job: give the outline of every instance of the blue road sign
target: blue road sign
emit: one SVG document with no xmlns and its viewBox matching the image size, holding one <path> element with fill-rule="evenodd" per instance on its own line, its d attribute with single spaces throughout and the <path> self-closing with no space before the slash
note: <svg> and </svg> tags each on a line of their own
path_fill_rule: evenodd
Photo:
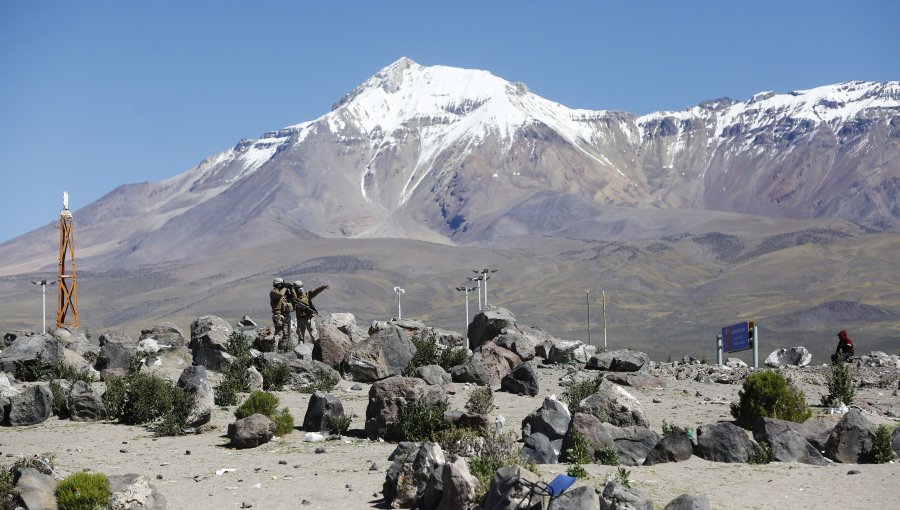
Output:
<svg viewBox="0 0 900 510">
<path fill-rule="evenodd" d="M 722 328 L 722 336 L 723 350 L 730 353 L 749 349 L 752 347 L 750 341 L 750 322 L 743 322 Z"/>
</svg>

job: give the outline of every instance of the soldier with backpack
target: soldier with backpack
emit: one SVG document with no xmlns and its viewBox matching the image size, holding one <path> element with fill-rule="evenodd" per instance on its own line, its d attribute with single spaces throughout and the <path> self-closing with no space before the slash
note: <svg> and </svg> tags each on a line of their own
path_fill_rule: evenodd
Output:
<svg viewBox="0 0 900 510">
<path fill-rule="evenodd" d="M 306 333 L 308 332 L 310 341 L 314 341 L 313 326 L 313 319 L 318 313 L 312 301 L 313 298 L 330 286 L 322 285 L 311 291 L 304 291 L 303 282 L 298 280 L 293 283 L 293 302 L 296 313 L 298 328 L 298 337 L 301 342 L 305 342 Z"/>
</svg>

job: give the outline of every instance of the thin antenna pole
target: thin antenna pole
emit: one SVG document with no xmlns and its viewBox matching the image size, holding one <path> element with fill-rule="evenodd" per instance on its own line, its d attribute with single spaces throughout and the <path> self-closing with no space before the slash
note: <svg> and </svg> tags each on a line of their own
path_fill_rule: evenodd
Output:
<svg viewBox="0 0 900 510">
<path fill-rule="evenodd" d="M 608 348 L 607 347 L 607 316 L 606 309 L 607 311 L 605 290 L 602 291 L 602 305 L 603 313 L 604 335 L 604 349 Z"/>
<path fill-rule="evenodd" d="M 587 320 L 587 328 L 588 344 L 591 345 L 591 340 L 590 317 L 590 292 L 588 289 L 586 292 Z"/>
</svg>

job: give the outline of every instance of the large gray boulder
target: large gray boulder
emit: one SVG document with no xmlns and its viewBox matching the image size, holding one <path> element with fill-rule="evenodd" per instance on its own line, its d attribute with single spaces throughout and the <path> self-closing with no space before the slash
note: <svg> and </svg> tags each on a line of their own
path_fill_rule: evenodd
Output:
<svg viewBox="0 0 900 510">
<path fill-rule="evenodd" d="M 637 426 L 648 427 L 649 423 L 644 412 L 643 408 L 638 399 L 619 386 L 609 381 L 603 380 L 595 393 L 584 399 L 580 404 L 581 408 L 586 412 L 593 415 L 602 421 L 607 422 L 620 427 L 636 425 Z"/>
<path fill-rule="evenodd" d="M 802 424 L 793 424 L 793 422 L 789 422 L 790 426 L 795 429 L 798 433 L 820 452 L 824 451 L 829 438 L 837 422 L 832 414 L 828 416 L 810 418 Z"/>
<path fill-rule="evenodd" d="M 493 339 L 494 343 L 517 354 L 523 361 L 528 361 L 536 357 L 536 349 L 539 342 L 535 338 L 516 332 L 508 332 L 500 335 Z"/>
<path fill-rule="evenodd" d="M 107 413 L 106 409 L 100 394 L 88 383 L 80 381 L 75 381 L 68 395 L 67 405 L 70 417 L 73 421 L 79 422 L 84 421 L 97 421 L 105 418 Z"/>
<path fill-rule="evenodd" d="M 210 370 L 219 371 L 228 366 L 234 361 L 234 357 L 225 351 L 214 347 L 199 347 L 192 349 L 193 359 L 193 363 L 196 365 L 204 366 Z"/>
<path fill-rule="evenodd" d="M 665 388 L 666 384 L 664 379 L 650 374 L 626 372 L 624 373 L 607 373 L 604 377 L 608 380 L 622 386 L 644 389 L 652 389 Z"/>
<path fill-rule="evenodd" d="M 94 368 L 98 371 L 102 372 L 103 370 L 116 369 L 129 370 L 132 359 L 137 355 L 137 346 L 124 332 L 112 330 L 102 333 L 99 338 L 100 346 L 100 350 Z"/>
<path fill-rule="evenodd" d="M 13 386 L 5 372 L 0 371 L 0 407 L 3 407 L 7 403 L 9 398 L 20 393 L 20 391 Z"/>
<path fill-rule="evenodd" d="M 547 436 L 539 432 L 533 432 L 523 440 L 522 457 L 526 460 L 532 460 L 538 464 L 557 464 L 559 456 L 558 450 L 555 449 Z"/>
<path fill-rule="evenodd" d="M 357 325 L 355 317 L 352 313 L 333 313 L 320 322 L 320 324 L 328 324 L 332 325 L 349 337 L 353 344 L 360 343 L 366 340 L 369 335 L 366 331 Z"/>
<path fill-rule="evenodd" d="M 492 340 L 515 325 L 516 319 L 512 312 L 504 308 L 496 307 L 490 307 L 477 314 L 472 320 L 468 327 L 467 336 L 469 340 L 471 349 L 475 349 L 485 342 Z"/>
<path fill-rule="evenodd" d="M 872 424 L 856 409 L 851 409 L 834 428 L 826 444 L 825 455 L 832 460 L 843 463 L 860 463 L 870 461 L 869 457 L 874 440 L 874 434 Z"/>
<path fill-rule="evenodd" d="M 331 381 L 336 382 L 341 380 L 340 373 L 324 363 L 315 360 L 295 359 L 285 359 L 289 366 L 291 371 L 290 381 L 291 387 L 297 390 L 301 390 L 310 385 L 320 384 L 325 381 Z M 266 353 L 265 356 L 269 356 L 272 353 Z"/>
<path fill-rule="evenodd" d="M 574 340 L 563 340 L 555 339 L 552 343 L 547 360 L 552 363 L 560 364 L 565 363 L 575 363 L 582 364 L 587 363 L 590 358 L 596 354 L 596 347 L 591 345 L 587 345 L 580 341 Z"/>
<path fill-rule="evenodd" d="M 414 376 L 423 379 L 428 385 L 442 385 L 452 383 L 452 376 L 444 370 L 440 365 L 428 365 L 415 368 Z"/>
<path fill-rule="evenodd" d="M 484 367 L 490 381 L 491 388 L 500 388 L 502 379 L 516 367 L 522 364 L 522 360 L 516 354 L 489 341 L 483 343 L 475 351 L 472 357 L 480 360 Z"/>
<path fill-rule="evenodd" d="M 30 388 L 25 388 L 18 394 L 11 397 L 6 422 L 9 426 L 26 426 L 39 424 L 47 420 L 51 415 L 53 395 L 49 388 L 43 385 L 38 385 Z"/>
<path fill-rule="evenodd" d="M 229 339 L 233 331 L 231 325 L 224 319 L 220 317 L 211 315 L 199 317 L 190 324 L 190 342 L 189 347 L 195 353 L 202 348 L 210 348 L 218 350 L 225 350 Z"/>
<path fill-rule="evenodd" d="M 110 491 L 110 498 L 107 509 L 112 510 L 166 510 L 166 500 L 149 479 L 142 475 L 131 473 L 108 476 Z"/>
<path fill-rule="evenodd" d="M 22 329 L 23 330 L 14 330 L 6 332 L 3 336 L 2 341 L 0 341 L 0 350 L 4 349 L 9 346 L 17 339 L 22 337 L 34 336 L 38 334 L 35 331 Z"/>
<path fill-rule="evenodd" d="M 99 337 L 100 344 L 107 343 L 114 343 L 130 345 L 136 344 L 127 332 L 116 329 L 109 329 L 100 334 Z"/>
<path fill-rule="evenodd" d="M 353 347 L 353 343 L 348 335 L 339 329 L 334 323 L 324 322 L 318 325 L 318 339 L 314 342 L 312 354 L 313 359 L 320 361 L 333 368 L 339 369 L 344 360 Z"/>
<path fill-rule="evenodd" d="M 649 356 L 645 353 L 628 349 L 620 349 L 618 350 L 600 352 L 590 357 L 586 365 L 585 369 L 619 372 L 635 372 L 640 370 L 649 362 Z"/>
<path fill-rule="evenodd" d="M 9 346 L 0 353 L 0 372 L 16 373 L 17 363 L 32 364 L 39 358 L 45 362 L 56 362 L 64 359 L 64 347 L 56 338 L 48 334 L 17 337 Z"/>
<path fill-rule="evenodd" d="M 722 422 L 717 424 L 705 425 L 697 428 L 697 442 L 693 451 L 694 455 L 709 461 L 731 463 L 746 463 L 750 455 L 756 448 L 748 436 L 745 430 L 729 422 Z"/>
<path fill-rule="evenodd" d="M 662 438 L 647 455 L 643 465 L 655 465 L 661 463 L 686 461 L 692 456 L 693 444 L 686 431 L 679 427 L 675 427 L 667 433 Z"/>
<path fill-rule="evenodd" d="M 416 349 L 408 334 L 397 326 L 377 331 L 361 344 L 355 345 L 341 365 L 343 373 L 353 380 L 360 382 L 372 382 L 396 375 L 400 375 L 415 355 Z"/>
<path fill-rule="evenodd" d="M 891 446 L 896 458 L 897 457 L 900 456 L 900 427 L 895 427 L 891 435 Z"/>
<path fill-rule="evenodd" d="M 55 329 L 52 334 L 56 338 L 63 344 L 65 348 L 74 352 L 85 359 L 94 362 L 99 354 L 100 346 L 99 339 L 89 339 L 85 333 L 80 331 L 76 328 L 66 327 Z"/>
<path fill-rule="evenodd" d="M 452 367 L 450 373 L 453 382 L 460 383 L 467 383 L 482 386 L 491 386 L 491 379 L 480 356 L 470 356 L 463 364 Z"/>
<path fill-rule="evenodd" d="M 606 483 L 600 497 L 600 508 L 603 510 L 653 510 L 653 505 L 650 496 L 638 489 L 626 487 L 617 481 L 611 481 Z"/>
<path fill-rule="evenodd" d="M 780 462 L 795 462 L 816 465 L 827 465 L 828 463 L 819 451 L 804 438 L 796 429 L 796 424 L 788 421 L 764 417 L 760 417 L 753 423 L 753 437 L 758 442 L 767 442 L 770 446 L 773 460 Z"/>
<path fill-rule="evenodd" d="M 707 496 L 697 496 L 686 494 L 682 494 L 671 501 L 665 506 L 664 510 L 710 510 L 710 504 Z"/>
<path fill-rule="evenodd" d="M 548 506 L 548 510 L 600 510 L 600 502 L 593 487 L 585 485 L 571 488 L 558 497 L 551 500 Z"/>
<path fill-rule="evenodd" d="M 523 508 L 522 502 L 527 496 L 528 490 L 519 480 L 534 483 L 541 479 L 534 473 L 518 466 L 506 466 L 497 470 L 493 476 L 482 508 L 494 510 L 512 510 Z"/>
<path fill-rule="evenodd" d="M 365 431 L 369 438 L 383 437 L 387 425 L 395 421 L 400 405 L 414 405 L 418 399 L 422 399 L 426 402 L 435 403 L 446 398 L 446 394 L 440 386 L 429 386 L 421 379 L 395 376 L 375 382 L 371 387 L 369 393 L 369 399 L 366 411 Z"/>
<path fill-rule="evenodd" d="M 523 438 L 527 438 L 530 434 L 537 433 L 543 434 L 550 439 L 551 442 L 558 441 L 558 445 L 557 450 L 561 449 L 562 441 L 568 430 L 572 416 L 567 406 L 563 403 L 557 400 L 554 395 L 544 399 L 541 406 L 536 410 L 524 418 L 522 422 L 522 434 Z"/>
<path fill-rule="evenodd" d="M 435 510 L 450 510 L 473 509 L 477 503 L 476 496 L 479 481 L 471 473 L 464 457 L 452 456 L 439 468 L 433 471 L 435 477 L 439 476 L 442 482 L 442 497 Z"/>
<path fill-rule="evenodd" d="M 426 443 L 420 446 L 410 443 L 401 443 L 390 457 L 393 462 L 387 471 L 382 491 L 386 504 L 392 508 L 412 508 L 418 506 L 423 499 L 427 485 L 435 470 L 443 466 L 446 461 L 444 454 L 439 444 L 435 443 Z"/>
<path fill-rule="evenodd" d="M 182 331 L 174 324 L 170 322 L 163 322 L 142 330 L 139 340 L 152 339 L 162 346 L 178 347 L 187 346 L 188 344 Z"/>
<path fill-rule="evenodd" d="M 33 468 L 24 468 L 19 471 L 19 476 L 15 487 L 23 504 L 25 509 L 30 510 L 55 510 L 58 508 L 55 490 L 58 483 L 53 476 L 44 474 Z"/>
<path fill-rule="evenodd" d="M 315 431 L 313 432 L 328 431 L 330 428 L 330 419 L 335 418 L 339 418 L 344 416 L 344 409 L 340 400 L 333 396 L 323 392 L 315 392 L 310 398 L 304 418 L 302 428 L 306 431 Z"/>
<path fill-rule="evenodd" d="M 502 378 L 500 387 L 504 390 L 518 395 L 535 396 L 539 393 L 539 379 L 537 374 L 528 362 L 524 362 Z"/>
<path fill-rule="evenodd" d="M 661 439 L 657 433 L 645 427 L 634 426 L 620 427 L 607 423 L 602 423 L 594 416 L 577 412 L 573 417 L 569 430 L 563 442 L 563 452 L 568 452 L 574 445 L 573 436 L 576 431 L 582 435 L 588 442 L 588 455 L 594 459 L 597 451 L 603 448 L 612 448 L 616 450 L 619 462 L 624 465 L 635 466 L 643 464 L 648 455 Z"/>
<path fill-rule="evenodd" d="M 231 441 L 233 447 L 240 448 L 252 448 L 266 443 L 271 440 L 274 435 L 276 428 L 276 424 L 269 418 L 261 414 L 257 413 L 229 424 L 227 434 Z"/>
<path fill-rule="evenodd" d="M 811 362 L 812 356 L 806 348 L 800 346 L 789 348 L 780 348 L 772 352 L 765 360 L 765 365 L 773 368 L 791 366 L 798 367 L 802 367 L 806 366 Z"/>
<path fill-rule="evenodd" d="M 187 425 L 191 427 L 197 427 L 209 422 L 211 418 L 213 408 L 215 407 L 215 393 L 209 381 L 206 367 L 201 365 L 186 367 L 182 372 L 177 382 L 177 386 L 193 396 L 193 406 L 190 414 L 187 420 Z"/>
</svg>

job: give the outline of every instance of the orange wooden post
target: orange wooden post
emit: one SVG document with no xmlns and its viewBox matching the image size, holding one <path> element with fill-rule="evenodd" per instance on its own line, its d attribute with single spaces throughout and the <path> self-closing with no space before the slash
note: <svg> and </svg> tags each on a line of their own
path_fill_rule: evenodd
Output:
<svg viewBox="0 0 900 510">
<path fill-rule="evenodd" d="M 72 214 L 68 208 L 68 194 L 64 192 L 64 208 L 61 213 L 59 222 L 60 236 L 60 244 L 58 282 L 58 304 L 56 324 L 57 328 L 68 326 L 78 327 L 76 275 L 74 247 L 74 223 Z M 67 320 L 70 312 L 71 312 L 71 320 Z"/>
</svg>

